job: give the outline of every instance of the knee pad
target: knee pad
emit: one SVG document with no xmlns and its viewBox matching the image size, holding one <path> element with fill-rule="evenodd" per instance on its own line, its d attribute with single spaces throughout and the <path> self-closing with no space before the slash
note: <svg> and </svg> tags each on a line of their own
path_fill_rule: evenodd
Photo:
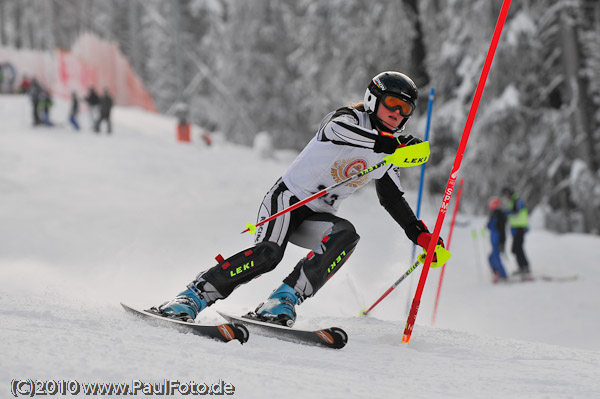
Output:
<svg viewBox="0 0 600 399">
<path fill-rule="evenodd" d="M 359 238 L 357 234 L 356 235 L 356 230 L 352 223 L 347 220 L 343 219 L 341 219 L 334 224 L 331 229 L 330 236 L 340 232 L 351 232 L 353 233 Z"/>
<path fill-rule="evenodd" d="M 254 247 L 240 252 L 226 259 L 220 259 L 219 264 L 198 275 L 196 281 L 206 281 L 212 284 L 219 292 L 223 298 L 229 296 L 234 289 L 243 284 L 262 274 L 273 270 L 279 263 L 283 257 L 283 249 L 277 244 L 270 242 L 261 242 Z"/>
<path fill-rule="evenodd" d="M 336 227 L 344 227 L 345 223 L 338 223 L 332 230 L 332 234 L 325 236 L 319 245 L 297 264 L 293 271 L 284 281 L 302 295 L 301 299 L 303 300 L 314 295 L 341 267 L 347 260 L 355 248 L 360 238 L 351 224 L 346 222 L 350 229 L 346 230 L 340 229 L 336 231 Z"/>
</svg>

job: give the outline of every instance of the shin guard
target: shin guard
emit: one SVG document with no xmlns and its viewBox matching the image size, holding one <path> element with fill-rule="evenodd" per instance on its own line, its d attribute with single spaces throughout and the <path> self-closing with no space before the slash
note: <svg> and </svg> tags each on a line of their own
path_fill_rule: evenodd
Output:
<svg viewBox="0 0 600 399">
<path fill-rule="evenodd" d="M 350 223 L 348 223 L 349 227 L 340 231 L 333 230 L 331 234 L 325 236 L 319 245 L 297 264 L 293 271 L 283 282 L 287 284 L 295 289 L 301 296 L 301 300 L 311 297 L 339 270 L 349 257 L 355 248 L 360 238 Z"/>
<path fill-rule="evenodd" d="M 265 241 L 258 244 L 256 246 L 240 252 L 226 259 L 218 259 L 219 264 L 203 272 L 198 275 L 194 284 L 200 287 L 204 286 L 204 281 L 209 283 L 219 292 L 215 295 L 215 300 L 224 298 L 228 296 L 240 285 L 245 283 L 262 274 L 273 270 L 279 263 L 283 257 L 283 249 L 278 245 L 274 243 Z"/>
</svg>

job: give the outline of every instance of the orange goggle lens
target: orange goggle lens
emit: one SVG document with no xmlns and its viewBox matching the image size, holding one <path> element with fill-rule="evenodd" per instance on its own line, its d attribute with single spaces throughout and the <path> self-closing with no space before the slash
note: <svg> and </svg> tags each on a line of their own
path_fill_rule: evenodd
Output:
<svg viewBox="0 0 600 399">
<path fill-rule="evenodd" d="M 388 95 L 383 98 L 382 102 L 387 109 L 391 111 L 400 110 L 400 114 L 405 117 L 407 117 L 411 115 L 414 109 L 413 105 L 397 97 Z"/>
</svg>

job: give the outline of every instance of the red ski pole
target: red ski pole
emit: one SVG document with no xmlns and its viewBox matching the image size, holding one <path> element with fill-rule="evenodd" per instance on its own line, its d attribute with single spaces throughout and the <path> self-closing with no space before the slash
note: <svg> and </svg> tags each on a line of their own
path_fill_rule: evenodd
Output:
<svg viewBox="0 0 600 399">
<path fill-rule="evenodd" d="M 450 250 L 451 241 L 456 218 L 457 212 L 459 208 L 460 201 L 464 179 L 461 179 L 457 193 L 456 201 L 448 236 L 447 249 Z M 432 319 L 432 325 L 435 324 L 435 320 L 436 316 L 439 299 L 442 285 L 445 271 L 445 263 L 441 269 L 439 281 L 437 290 Z"/>
<path fill-rule="evenodd" d="M 394 284 L 386 290 L 382 296 L 378 299 L 366 310 L 361 310 L 359 316 L 364 316 L 368 315 L 371 310 L 376 306 L 392 292 L 400 283 L 418 267 L 421 262 L 418 260 L 394 283 Z"/>
<path fill-rule="evenodd" d="M 435 246 L 438 240 L 441 229 L 458 175 L 458 173 L 481 98 L 499 40 L 508 12 L 510 6 L 511 0 L 504 0 L 482 71 L 475 93 L 473 100 L 452 169 L 443 197 L 442 202 L 427 253 L 424 265 L 411 307 L 403 335 L 402 342 L 409 343 L 416 319 L 423 291 L 431 263 L 433 258 Z"/>
<path fill-rule="evenodd" d="M 330 192 L 336 188 L 359 178 L 381 167 L 391 163 L 399 167 L 408 167 L 417 166 L 425 163 L 429 160 L 430 150 L 429 143 L 425 141 L 420 143 L 408 146 L 399 147 L 394 153 L 384 157 L 382 161 L 360 172 L 330 186 L 280 211 L 263 220 L 256 224 L 250 223 L 246 224 L 246 229 L 241 232 L 242 234 L 248 232 L 253 235 L 256 231 L 256 228 L 282 215 L 292 211 L 300 207 L 305 204 L 323 196 Z"/>
<path fill-rule="evenodd" d="M 416 262 L 376 301 L 373 305 L 366 310 L 363 309 L 359 314 L 361 316 L 367 316 L 372 309 L 376 306 L 392 292 L 399 284 L 419 266 L 419 264 L 424 263 L 425 259 L 425 254 L 420 254 L 417 258 Z M 434 261 L 431 265 L 431 267 L 437 267 L 442 265 L 446 263 L 451 257 L 451 253 L 446 249 L 438 245 L 435 251 L 436 251 L 437 261 Z"/>
<path fill-rule="evenodd" d="M 247 223 L 246 229 L 241 232 L 242 234 L 248 232 L 253 235 L 256 231 L 256 228 L 282 215 L 292 211 L 312 201 L 325 195 L 335 188 L 354 180 L 378 168 L 389 163 L 385 160 L 367 169 L 366 169 L 359 173 L 351 176 L 342 181 L 324 189 L 292 205 L 255 224 L 251 223 Z"/>
</svg>

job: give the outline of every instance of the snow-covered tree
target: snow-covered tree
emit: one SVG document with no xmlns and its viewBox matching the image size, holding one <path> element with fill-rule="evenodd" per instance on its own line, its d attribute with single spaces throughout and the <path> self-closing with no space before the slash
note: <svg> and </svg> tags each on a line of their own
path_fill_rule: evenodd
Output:
<svg viewBox="0 0 600 399">
<path fill-rule="evenodd" d="M 191 120 L 206 127 L 223 131 L 231 140 L 250 145 L 258 132 L 268 131 L 277 146 L 301 149 L 312 136 L 325 113 L 351 102 L 360 102 L 369 79 L 380 71 L 391 69 L 409 73 L 420 87 L 421 99 L 406 133 L 421 135 L 429 88 L 435 88 L 436 100 L 431 128 L 432 155 L 426 181 L 430 192 L 438 195 L 445 187 L 502 2 L 485 0 L 380 0 L 368 2 L 358 0 L 181 0 L 165 2 L 153 0 L 0 0 L 0 39 L 3 45 L 38 49 L 67 48 L 80 33 L 89 31 L 119 44 L 153 96 L 160 112 L 171 112 L 179 101 L 189 102 Z M 471 202 L 477 211 L 485 211 L 489 197 L 498 195 L 502 187 L 511 186 L 521 193 L 531 209 L 543 204 L 549 226 L 560 231 L 600 232 L 600 3 L 596 0 L 526 0 L 512 3 L 475 123 L 462 167 L 465 202 Z"/>
</svg>

